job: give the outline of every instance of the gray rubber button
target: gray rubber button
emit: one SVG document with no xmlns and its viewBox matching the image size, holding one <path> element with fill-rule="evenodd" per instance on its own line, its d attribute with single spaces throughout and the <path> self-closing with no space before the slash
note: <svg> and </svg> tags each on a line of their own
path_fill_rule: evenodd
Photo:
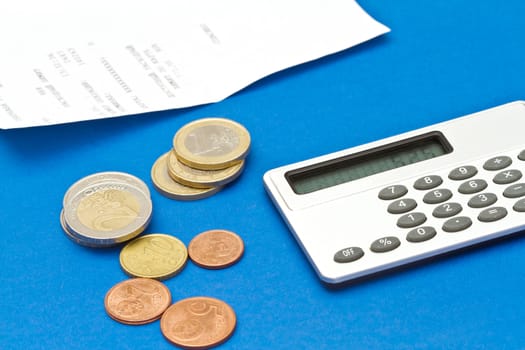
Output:
<svg viewBox="0 0 525 350">
<path fill-rule="evenodd" d="M 448 202 L 450 203 L 444 203 L 436 207 L 433 212 L 433 216 L 439 218 L 444 218 L 451 217 L 456 215 L 462 211 L 462 206 L 458 203 L 452 202 Z"/>
<path fill-rule="evenodd" d="M 442 184 L 443 181 L 441 177 L 437 175 L 430 175 L 421 178 L 415 181 L 414 186 L 415 189 L 422 190 L 428 190 L 436 187 Z"/>
<path fill-rule="evenodd" d="M 459 186 L 458 191 L 463 194 L 473 194 L 481 191 L 485 189 L 488 185 L 486 181 L 482 179 L 473 179 L 475 180 L 470 180 L 463 183 Z"/>
<path fill-rule="evenodd" d="M 427 193 L 423 198 L 423 202 L 427 203 L 428 204 L 434 204 L 441 203 L 446 201 L 452 197 L 452 193 L 450 190 L 446 189 L 437 189 Z"/>
<path fill-rule="evenodd" d="M 477 219 L 483 222 L 491 222 L 499 220 L 503 218 L 507 215 L 507 210 L 503 207 L 492 207 L 484 210 L 480 212 Z"/>
<path fill-rule="evenodd" d="M 392 185 L 394 186 L 389 186 L 383 189 L 379 192 L 379 198 L 385 200 L 397 199 L 405 195 L 408 191 L 408 190 L 405 186 L 401 185 Z"/>
<path fill-rule="evenodd" d="M 503 195 L 508 198 L 516 198 L 521 197 L 525 195 L 525 183 L 520 183 L 509 186 L 504 190 Z"/>
<path fill-rule="evenodd" d="M 473 166 L 468 165 L 466 166 L 462 166 L 454 169 L 448 174 L 449 179 L 454 180 L 464 180 L 472 177 L 478 173 L 477 168 Z"/>
<path fill-rule="evenodd" d="M 510 157 L 506 156 L 497 156 L 499 157 L 494 157 L 488 160 L 484 163 L 483 168 L 486 170 L 500 170 L 505 168 L 511 164 L 512 163 L 512 159 Z"/>
<path fill-rule="evenodd" d="M 396 214 L 405 213 L 414 209 L 417 205 L 416 201 L 414 199 L 406 198 L 404 199 L 400 199 L 393 202 L 389 205 L 387 209 L 389 213 Z"/>
<path fill-rule="evenodd" d="M 495 194 L 491 193 L 481 193 L 483 194 L 476 195 L 469 200 L 468 205 L 473 208 L 481 208 L 489 206 L 493 204 L 497 201 L 497 197 Z"/>
<path fill-rule="evenodd" d="M 364 256 L 364 252 L 361 248 L 357 247 L 350 247 L 342 249 L 335 253 L 334 257 L 334 261 L 340 263 L 346 263 L 355 261 L 359 259 L 363 256 Z"/>
<path fill-rule="evenodd" d="M 422 224 L 427 220 L 426 215 L 420 212 L 414 212 L 412 213 L 406 214 L 400 217 L 397 222 L 397 225 L 402 228 L 410 228 L 418 226 Z"/>
<path fill-rule="evenodd" d="M 472 225 L 472 221 L 469 217 L 463 216 L 460 216 L 449 219 L 443 225 L 442 229 L 447 232 L 456 232 L 461 231 L 466 229 Z"/>
<path fill-rule="evenodd" d="M 519 153 L 518 158 L 519 159 L 525 161 L 525 150 L 523 150 Z"/>
<path fill-rule="evenodd" d="M 525 212 L 525 199 L 521 199 L 514 204 L 513 209 L 518 212 Z"/>
<path fill-rule="evenodd" d="M 388 236 L 388 237 L 379 238 L 372 243 L 370 247 L 370 250 L 374 252 L 379 253 L 391 251 L 395 249 L 400 246 L 400 240 L 396 237 L 392 236 Z"/>
<path fill-rule="evenodd" d="M 522 175 L 521 171 L 514 169 L 509 169 L 511 170 L 506 170 L 499 173 L 495 175 L 493 179 L 494 183 L 499 184 L 508 184 L 514 182 L 518 180 L 522 177 Z"/>
<path fill-rule="evenodd" d="M 433 238 L 436 234 L 437 233 L 435 229 L 433 227 L 429 226 L 422 226 L 424 227 L 419 227 L 409 231 L 406 237 L 407 241 L 416 243 L 426 241 Z"/>
</svg>

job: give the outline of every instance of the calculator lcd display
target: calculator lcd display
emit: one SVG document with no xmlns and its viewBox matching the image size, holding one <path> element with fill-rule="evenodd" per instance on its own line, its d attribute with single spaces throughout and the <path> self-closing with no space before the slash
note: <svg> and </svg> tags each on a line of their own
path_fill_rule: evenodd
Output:
<svg viewBox="0 0 525 350">
<path fill-rule="evenodd" d="M 452 152 L 452 147 L 442 133 L 436 131 L 378 147 L 316 164 L 287 172 L 285 177 L 296 194 L 306 194 L 369 176 L 440 156 Z"/>
</svg>

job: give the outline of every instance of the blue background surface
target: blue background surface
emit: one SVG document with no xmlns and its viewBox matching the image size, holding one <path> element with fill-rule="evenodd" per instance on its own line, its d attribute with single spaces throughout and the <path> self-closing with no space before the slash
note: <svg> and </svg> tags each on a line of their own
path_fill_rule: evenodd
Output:
<svg viewBox="0 0 525 350">
<path fill-rule="evenodd" d="M 261 179 L 266 170 L 442 121 L 525 97 L 525 2 L 518 0 L 495 1 L 433 1 L 427 0 L 381 1 L 361 0 L 360 4 L 374 17 L 391 28 L 392 32 L 359 46 L 267 77 L 222 102 L 199 107 L 105 120 L 38 128 L 0 131 L 0 201 L 0 349 L 173 349 L 160 333 L 159 322 L 143 326 L 124 326 L 110 319 L 104 311 L 103 297 L 110 287 L 127 278 L 119 266 L 119 248 L 99 250 L 80 247 L 66 238 L 58 221 L 65 190 L 79 178 L 100 171 L 125 171 L 140 177 L 150 185 L 155 213 L 146 233 L 171 233 L 187 244 L 197 233 L 214 228 L 225 228 L 239 233 L 247 246 L 243 260 L 228 269 L 213 271 L 202 269 L 189 262 L 180 275 L 166 281 L 174 300 L 205 294 L 227 301 L 235 310 L 239 321 L 233 337 L 219 348 L 230 349 L 516 349 L 525 348 L 525 305 L 523 301 L 525 270 L 525 239 L 521 235 L 408 269 L 390 273 L 336 291 L 322 286 L 265 192 Z M 173 201 L 162 196 L 151 188 L 150 169 L 156 158 L 171 148 L 172 137 L 179 128 L 190 121 L 209 116 L 222 116 L 242 122 L 252 134 L 252 147 L 244 174 L 232 185 L 210 198 L 193 202 Z"/>
</svg>

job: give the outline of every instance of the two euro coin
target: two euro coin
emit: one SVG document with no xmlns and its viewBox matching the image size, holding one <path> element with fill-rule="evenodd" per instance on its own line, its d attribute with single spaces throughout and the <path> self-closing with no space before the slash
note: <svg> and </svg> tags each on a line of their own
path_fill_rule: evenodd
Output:
<svg viewBox="0 0 525 350">
<path fill-rule="evenodd" d="M 250 134 L 240 123 L 224 118 L 203 118 L 184 125 L 174 136 L 172 149 L 157 159 L 152 168 L 151 175 L 155 188 L 162 194 L 170 198 L 185 200 L 191 200 L 209 197 L 240 176 L 244 168 L 245 160 L 250 148 Z"/>
<path fill-rule="evenodd" d="M 111 247 L 130 240 L 144 231 L 150 222 L 152 213 L 152 203 L 147 185 L 137 177 L 123 172 L 102 172 L 87 176 L 79 180 L 69 187 L 63 198 L 63 207 L 60 219 L 61 225 L 67 236 L 77 244 L 90 247 Z"/>
</svg>

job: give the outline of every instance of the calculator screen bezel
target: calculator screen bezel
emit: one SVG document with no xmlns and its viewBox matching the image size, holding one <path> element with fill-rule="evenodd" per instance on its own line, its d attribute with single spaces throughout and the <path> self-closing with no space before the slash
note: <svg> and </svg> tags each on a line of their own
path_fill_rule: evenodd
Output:
<svg viewBox="0 0 525 350">
<path fill-rule="evenodd" d="M 404 139 L 359 152 L 343 156 L 289 171 L 285 173 L 285 177 L 289 185 L 296 194 L 301 195 L 307 194 L 353 181 L 366 177 L 438 157 L 453 152 L 453 147 L 440 130 L 426 133 Z M 428 156 L 428 154 L 421 152 L 426 157 L 412 160 L 405 164 L 394 164 L 395 162 L 389 162 L 385 168 L 377 171 L 365 171 L 353 178 L 334 181 L 329 178 L 345 171 L 359 172 L 359 169 L 366 167 L 375 162 L 389 160 L 403 152 L 417 152 L 428 146 L 437 146 L 439 151 L 437 155 Z M 311 185 L 305 191 L 305 182 Z"/>
</svg>

